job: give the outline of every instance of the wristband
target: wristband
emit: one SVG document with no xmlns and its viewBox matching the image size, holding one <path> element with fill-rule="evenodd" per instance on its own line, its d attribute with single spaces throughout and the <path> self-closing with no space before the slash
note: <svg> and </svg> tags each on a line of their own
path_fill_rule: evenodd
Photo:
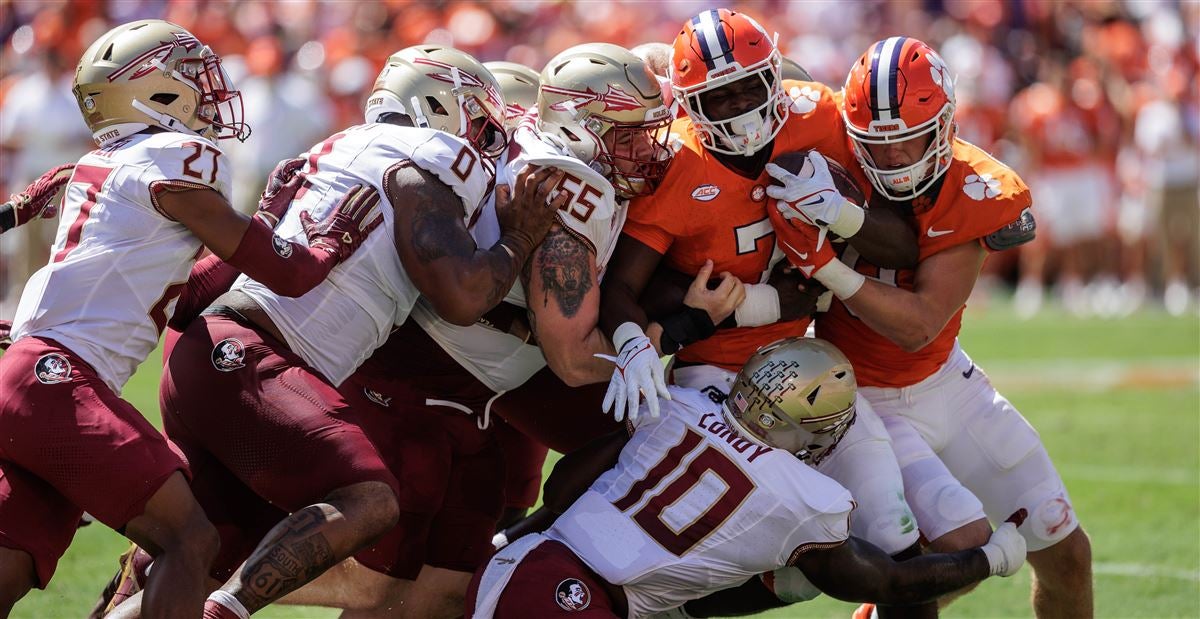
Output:
<svg viewBox="0 0 1200 619">
<path fill-rule="evenodd" d="M 717 330 L 706 310 L 685 306 L 681 312 L 666 317 L 658 321 L 663 330 L 660 340 L 662 354 L 672 354 L 688 344 L 708 338 Z"/>
<path fill-rule="evenodd" d="M 642 328 L 634 322 L 626 322 L 619 325 L 613 334 L 612 339 L 616 351 L 619 354 L 625 343 L 637 337 L 646 337 Z"/>
<path fill-rule="evenodd" d="M 813 278 L 820 282 L 839 299 L 845 300 L 856 294 L 865 282 L 866 277 L 843 263 L 835 259 L 831 261 L 814 273 Z"/>
<path fill-rule="evenodd" d="M 828 230 L 843 239 L 847 239 L 858 233 L 861 229 L 865 220 L 865 210 L 861 207 L 847 200 L 844 204 L 835 222 L 828 224 Z"/>
<path fill-rule="evenodd" d="M 989 543 L 978 548 L 983 552 L 988 563 L 990 576 L 997 576 L 1001 575 L 1006 565 L 1003 552 L 996 544 Z"/>
<path fill-rule="evenodd" d="M 781 313 L 779 293 L 771 284 L 749 284 L 744 286 L 746 296 L 744 300 L 734 311 L 735 322 L 738 327 L 753 327 L 776 323 L 780 318 Z"/>
</svg>

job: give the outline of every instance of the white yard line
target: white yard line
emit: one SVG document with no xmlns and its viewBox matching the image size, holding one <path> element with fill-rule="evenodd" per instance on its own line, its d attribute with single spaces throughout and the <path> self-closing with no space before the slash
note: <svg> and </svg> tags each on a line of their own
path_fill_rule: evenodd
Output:
<svg viewBox="0 0 1200 619">
<path fill-rule="evenodd" d="M 1118 388 L 1174 388 L 1200 385 L 1200 359 L 1189 357 L 1168 357 L 1137 360 L 1070 358 L 985 362 L 980 365 L 999 388 L 1090 390 Z"/>
<path fill-rule="evenodd" d="M 1124 576 L 1142 578 L 1168 578 L 1200 583 L 1200 570 L 1187 570 L 1155 565 L 1128 563 L 1112 563 L 1098 562 L 1093 564 L 1093 573 L 1101 575 Z"/>
</svg>

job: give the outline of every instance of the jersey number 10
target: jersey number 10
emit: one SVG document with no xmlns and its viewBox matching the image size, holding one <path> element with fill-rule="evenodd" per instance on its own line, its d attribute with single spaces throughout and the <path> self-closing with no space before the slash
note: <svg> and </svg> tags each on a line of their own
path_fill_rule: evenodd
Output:
<svg viewBox="0 0 1200 619">
<path fill-rule="evenodd" d="M 639 509 L 631 517 L 644 532 L 667 550 L 681 557 L 713 533 L 736 511 L 755 488 L 753 481 L 718 448 L 710 444 L 705 446 L 701 452 L 685 464 L 684 457 L 705 441 L 701 435 L 688 427 L 679 443 L 669 449 L 665 457 L 648 471 L 645 477 L 633 484 L 625 495 L 612 503 L 618 510 L 627 511 L 642 500 L 646 493 L 682 467 L 684 472 L 655 494 Z M 663 519 L 663 511 L 673 506 L 699 483 L 706 474 L 715 475 L 727 488 L 701 513 L 691 522 L 677 529 Z"/>
</svg>

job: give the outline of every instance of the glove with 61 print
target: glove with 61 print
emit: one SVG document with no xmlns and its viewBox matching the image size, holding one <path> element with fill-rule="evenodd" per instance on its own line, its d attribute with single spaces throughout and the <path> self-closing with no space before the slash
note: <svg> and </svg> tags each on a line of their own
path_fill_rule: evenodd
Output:
<svg viewBox="0 0 1200 619">
<path fill-rule="evenodd" d="M 616 365 L 602 404 L 602 411 L 613 410 L 615 421 L 622 421 L 628 413 L 630 420 L 636 419 L 639 411 L 639 402 L 641 395 L 645 395 L 651 417 L 659 417 L 659 398 L 671 399 L 665 380 L 665 370 L 652 343 L 639 326 L 630 321 L 618 327 L 612 338 L 618 349 L 617 357 L 597 353 L 598 358 L 613 361 Z"/>
</svg>

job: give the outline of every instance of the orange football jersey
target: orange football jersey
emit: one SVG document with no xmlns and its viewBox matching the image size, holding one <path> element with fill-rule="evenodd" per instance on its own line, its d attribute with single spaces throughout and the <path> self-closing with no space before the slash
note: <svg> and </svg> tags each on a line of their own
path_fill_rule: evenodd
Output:
<svg viewBox="0 0 1200 619">
<path fill-rule="evenodd" d="M 981 149 L 965 141 L 956 140 L 953 146 L 953 160 L 934 199 L 929 201 L 928 194 L 916 198 L 913 215 L 918 232 L 919 258 L 923 260 L 936 253 L 968 242 L 977 241 L 1018 220 L 1032 204 L 1029 189 L 1017 174 Z M 927 346 L 914 353 L 907 352 L 854 316 L 843 303 L 835 299 L 828 312 L 819 316 L 816 327 L 817 336 L 831 341 L 845 353 L 853 365 L 859 386 L 899 387 L 913 385 L 935 372 L 948 358 L 960 329 L 964 306 L 957 311 L 944 328 Z M 886 284 L 913 290 L 915 270 L 881 269 L 863 260 L 854 249 L 846 245 L 840 259 L 866 276 Z"/>
<path fill-rule="evenodd" d="M 695 275 L 709 257 L 714 261 L 714 273 L 728 271 L 746 283 L 766 282 L 775 249 L 775 235 L 767 213 L 766 188 L 772 179 L 764 171 L 756 178 L 748 178 L 725 166 L 703 147 L 686 116 L 671 124 L 672 138 L 680 146 L 664 180 L 654 194 L 631 202 L 623 232 L 664 255 L 665 264 L 679 272 Z M 784 87 L 791 96 L 791 114 L 772 145 L 772 159 L 781 153 L 814 148 L 848 166 L 854 162 L 843 127 L 836 94 L 823 84 L 785 80 Z M 688 345 L 676 354 L 681 361 L 714 365 L 735 371 L 761 346 L 781 338 L 803 335 L 810 321 L 803 319 L 750 328 L 722 329 L 708 339 Z"/>
</svg>

